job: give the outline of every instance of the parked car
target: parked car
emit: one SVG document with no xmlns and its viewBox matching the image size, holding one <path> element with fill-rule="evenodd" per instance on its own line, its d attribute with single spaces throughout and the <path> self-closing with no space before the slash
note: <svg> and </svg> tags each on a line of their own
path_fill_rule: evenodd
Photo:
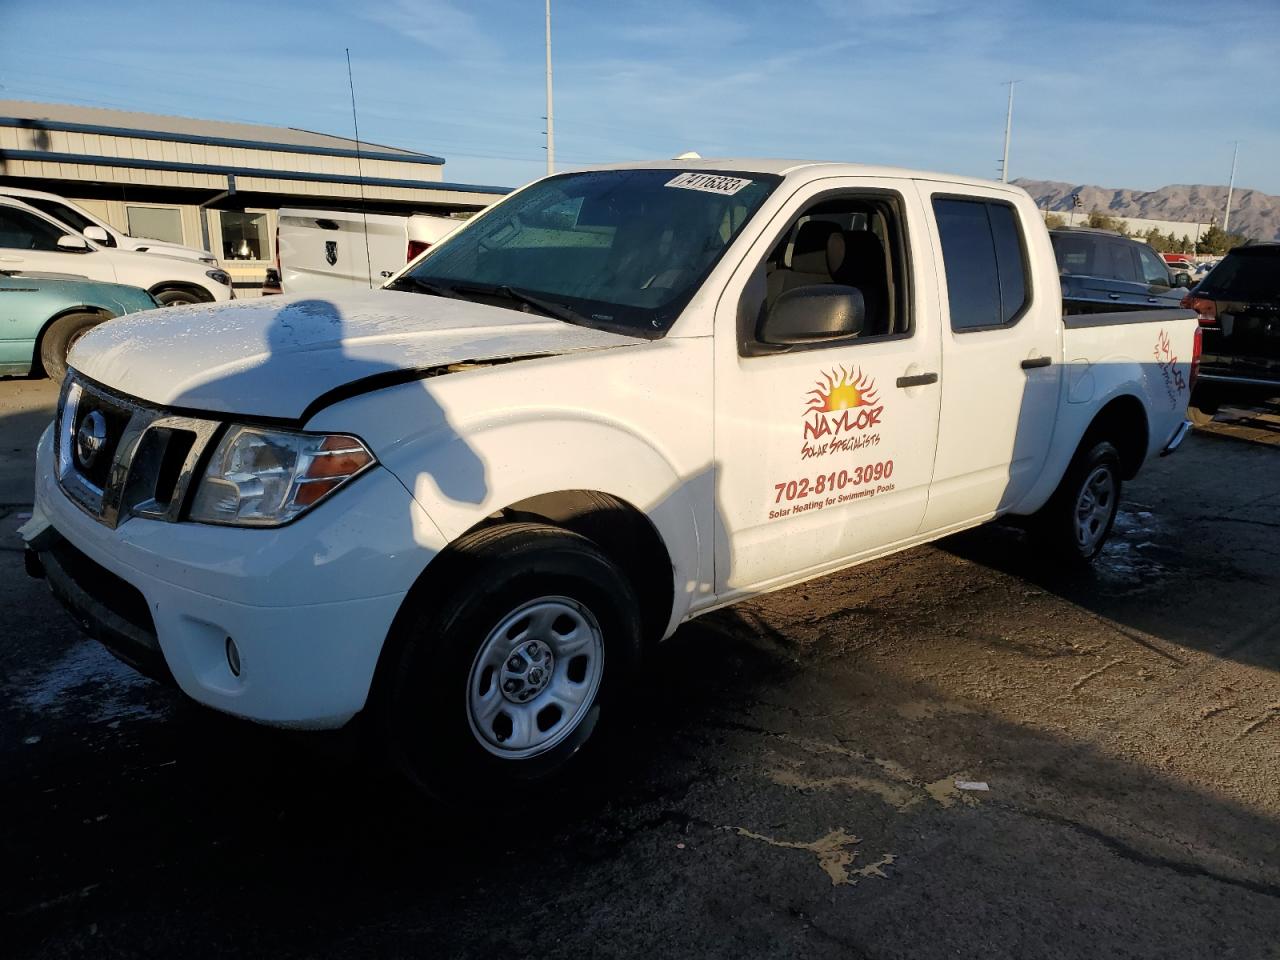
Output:
<svg viewBox="0 0 1280 960">
<path fill-rule="evenodd" d="M 19 200 L 53 218 L 103 247 L 150 253 L 193 260 L 216 266 L 218 260 L 210 251 L 150 238 L 134 237 L 120 231 L 72 201 L 52 193 L 13 187 L 0 183 L 0 195 Z"/>
<path fill-rule="evenodd" d="M 1195 313 L 1173 308 L 1063 318 L 1053 247 L 1032 198 L 1014 185 L 870 166 L 739 160 L 643 163 L 548 176 L 495 205 L 401 271 L 385 289 L 315 297 L 295 295 L 126 318 L 93 331 L 75 346 L 57 420 L 39 441 L 34 518 L 24 529 L 29 567 L 118 655 L 212 707 L 268 724 L 336 728 L 364 710 L 411 777 L 434 790 L 500 797 L 563 766 L 615 714 L 644 649 L 702 613 L 1011 514 L 1028 518 L 1041 550 L 1081 563 L 1098 555 L 1115 520 L 1123 482 L 1181 441 L 1198 340 Z"/>
<path fill-rule="evenodd" d="M 1253 243 L 1231 250 L 1186 297 L 1182 304 L 1198 312 L 1203 329 L 1204 350 L 1201 378 L 1192 399 L 1193 419 L 1203 423 L 1211 419 L 1221 403 L 1254 401 L 1280 397 L 1280 242 Z"/>
<path fill-rule="evenodd" d="M 0 272 L 0 376 L 21 376 L 42 372 L 52 379 L 61 380 L 66 372 L 66 358 L 71 347 L 89 330 L 103 321 L 127 314 L 156 308 L 157 302 L 144 290 L 126 285 L 32 275 L 16 275 Z"/>
<path fill-rule="evenodd" d="M 1061 228 L 1049 232 L 1059 270 L 1065 311 L 1069 315 L 1112 311 L 1178 307 L 1185 291 L 1178 288 L 1189 286 L 1191 277 L 1184 271 L 1174 272 L 1148 244 L 1112 232 L 1093 228 Z"/>
<path fill-rule="evenodd" d="M 392 275 L 463 223 L 462 219 L 417 213 L 404 215 L 333 210 L 286 209 L 280 211 L 277 238 L 279 285 L 283 293 L 325 293 L 343 289 L 380 287 Z"/>
<path fill-rule="evenodd" d="M 121 283 L 142 287 L 163 306 L 227 300 L 234 296 L 230 276 L 221 269 L 191 260 L 103 247 L 49 216 L 20 201 L 0 196 L 0 270 L 22 273 L 52 273 L 70 277 Z"/>
</svg>

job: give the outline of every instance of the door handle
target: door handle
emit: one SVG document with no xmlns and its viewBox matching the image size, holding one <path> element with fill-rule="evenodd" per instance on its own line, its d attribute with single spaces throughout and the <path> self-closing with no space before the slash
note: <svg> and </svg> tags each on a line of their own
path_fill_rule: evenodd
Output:
<svg viewBox="0 0 1280 960">
<path fill-rule="evenodd" d="M 1053 359 L 1049 356 L 1040 356 L 1042 357 L 1029 358 L 1021 361 L 1021 369 L 1032 369 L 1050 366 Z"/>
<path fill-rule="evenodd" d="M 1108 294 L 1109 298 L 1113 300 L 1117 300 L 1120 299 L 1120 294 L 1112 292 Z"/>
<path fill-rule="evenodd" d="M 1148 297 L 1146 302 L 1154 304 L 1159 302 L 1158 298 L 1154 297 Z"/>
<path fill-rule="evenodd" d="M 937 372 L 898 377 L 896 381 L 896 386 L 900 388 L 907 388 L 932 384 L 937 382 L 939 378 Z"/>
</svg>

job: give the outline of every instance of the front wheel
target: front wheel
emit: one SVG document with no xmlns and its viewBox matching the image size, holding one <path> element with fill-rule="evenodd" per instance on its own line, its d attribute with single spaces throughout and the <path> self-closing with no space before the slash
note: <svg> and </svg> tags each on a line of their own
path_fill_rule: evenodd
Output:
<svg viewBox="0 0 1280 960">
<path fill-rule="evenodd" d="M 185 289 L 165 289 L 154 294 L 154 298 L 160 306 L 175 306 L 193 304 L 204 302 L 199 296 Z"/>
<path fill-rule="evenodd" d="M 512 523 L 485 529 L 461 539 L 440 562 L 448 564 L 438 577 L 410 597 L 393 630 L 389 652 L 395 659 L 382 706 L 392 755 L 413 781 L 436 796 L 479 799 L 501 795 L 514 784 L 542 779 L 561 769 L 599 730 L 602 720 L 616 710 L 638 659 L 641 633 L 636 596 L 622 572 L 592 541 L 563 529 L 535 523 Z"/>
<path fill-rule="evenodd" d="M 1120 455 L 1116 447 L 1108 441 L 1099 441 L 1080 448 L 1070 464 L 1058 488 L 1049 501 L 1033 518 L 1033 525 L 1043 542 L 1058 559 L 1080 563 L 1091 561 L 1100 553 L 1114 525 L 1120 500 L 1122 484 Z"/>
<path fill-rule="evenodd" d="M 54 321 L 44 332 L 40 339 L 39 352 L 40 361 L 46 375 L 52 380 L 59 382 L 65 378 L 67 371 L 67 359 L 71 349 L 83 335 L 106 319 L 102 314 L 79 312 L 65 315 Z"/>
</svg>

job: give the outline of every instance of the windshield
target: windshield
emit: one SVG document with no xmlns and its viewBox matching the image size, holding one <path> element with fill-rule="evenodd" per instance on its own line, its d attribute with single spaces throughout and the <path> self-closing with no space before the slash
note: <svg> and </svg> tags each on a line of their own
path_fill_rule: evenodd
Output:
<svg viewBox="0 0 1280 960">
<path fill-rule="evenodd" d="M 779 177 L 753 173 L 643 169 L 596 171 L 555 176 L 523 190 L 431 250 L 416 266 L 390 284 L 390 288 L 480 299 L 492 296 L 497 303 L 541 311 L 568 321 L 648 338 L 662 337 L 742 228 L 780 181 Z"/>
<path fill-rule="evenodd" d="M 1232 250 L 1202 282 L 1196 291 L 1208 296 L 1237 301 L 1280 301 L 1280 247 L 1257 247 Z"/>
</svg>

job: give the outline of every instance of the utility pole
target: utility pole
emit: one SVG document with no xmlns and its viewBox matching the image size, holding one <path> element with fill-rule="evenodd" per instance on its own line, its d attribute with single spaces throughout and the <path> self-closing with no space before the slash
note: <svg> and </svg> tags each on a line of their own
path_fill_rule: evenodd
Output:
<svg viewBox="0 0 1280 960">
<path fill-rule="evenodd" d="M 1007 82 L 1009 88 L 1008 103 L 1001 174 L 1001 182 L 1008 182 L 1008 167 L 1014 93 L 1014 86 L 1017 81 L 1011 80 Z"/>
<path fill-rule="evenodd" d="M 1237 163 L 1239 141 L 1235 141 L 1234 145 L 1232 165 L 1224 216 L 1223 231 L 1225 233 L 1229 232 L 1229 221 L 1231 210 L 1232 196 Z"/>
<path fill-rule="evenodd" d="M 547 175 L 554 173 L 555 164 L 552 68 L 551 39 L 551 0 L 546 0 L 546 125 Z"/>
</svg>

